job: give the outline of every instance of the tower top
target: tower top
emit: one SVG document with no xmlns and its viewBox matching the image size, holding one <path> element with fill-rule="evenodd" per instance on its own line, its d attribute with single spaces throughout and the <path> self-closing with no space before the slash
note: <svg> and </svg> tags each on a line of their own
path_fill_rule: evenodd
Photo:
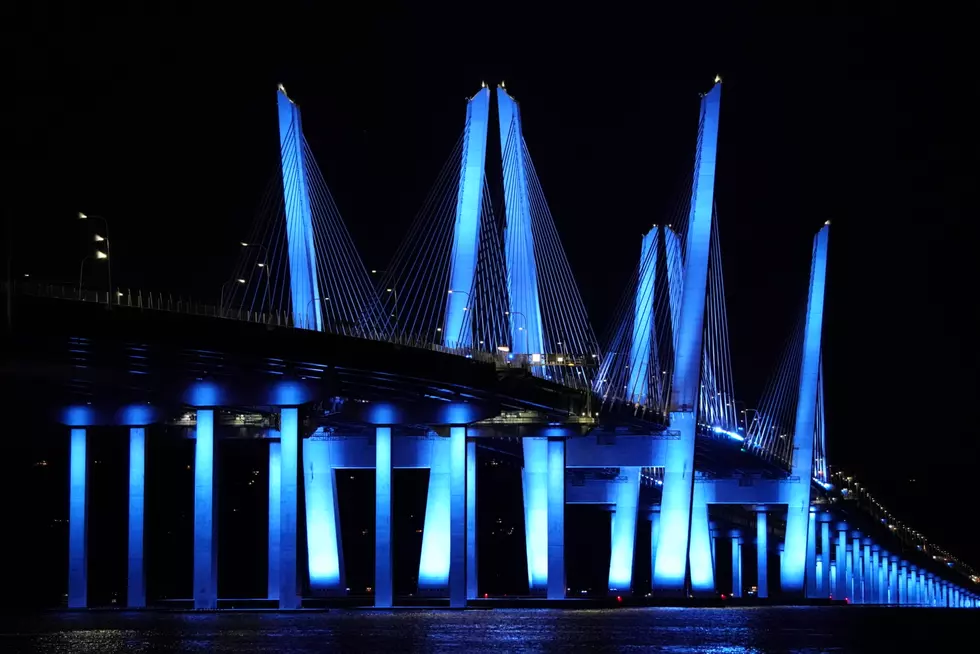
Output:
<svg viewBox="0 0 980 654">
<path fill-rule="evenodd" d="M 714 79 L 714 83 L 721 83 L 722 81 L 722 79 L 720 75 L 716 74 L 715 78 Z"/>
<path fill-rule="evenodd" d="M 289 97 L 283 85 L 284 84 L 279 83 L 277 86 L 277 90 L 283 94 L 286 98 L 288 100 L 292 103 L 293 101 Z"/>
</svg>

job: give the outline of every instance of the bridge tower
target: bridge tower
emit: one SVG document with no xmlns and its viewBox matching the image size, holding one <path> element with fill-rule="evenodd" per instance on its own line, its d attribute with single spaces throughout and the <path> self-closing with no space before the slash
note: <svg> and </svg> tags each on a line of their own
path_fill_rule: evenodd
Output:
<svg viewBox="0 0 980 654">
<path fill-rule="evenodd" d="M 320 301 L 310 195 L 300 109 L 287 95 L 281 84 L 277 91 L 281 156 L 281 166 L 285 206 L 293 325 L 322 332 L 324 327 Z"/>
<path fill-rule="evenodd" d="M 445 318 L 442 332 L 444 345 L 451 347 L 467 347 L 471 344 L 472 334 L 466 327 L 466 309 L 473 295 L 473 284 L 476 275 L 485 173 L 486 140 L 488 127 L 490 91 L 485 86 L 467 102 L 466 121 L 464 135 L 450 265 L 450 292 L 447 296 Z"/>
<path fill-rule="evenodd" d="M 671 428 L 680 433 L 680 439 L 668 443 L 662 496 L 660 538 L 654 563 L 653 590 L 661 594 L 679 595 L 684 593 L 688 570 L 688 554 L 691 534 L 692 498 L 694 490 L 694 458 L 702 360 L 702 343 L 712 222 L 721 85 L 719 81 L 701 100 L 700 134 L 695 162 L 695 171 L 685 243 L 683 285 L 676 341 L 674 373 L 669 407 Z"/>
<path fill-rule="evenodd" d="M 808 519 L 813 471 L 813 449 L 820 379 L 821 339 L 829 230 L 829 220 L 817 234 L 814 240 L 806 320 L 804 327 L 803 356 L 800 374 L 798 402 L 795 421 L 791 476 L 796 481 L 789 489 L 784 558 L 781 570 L 782 592 L 788 595 L 803 596 L 805 590 L 806 568 L 808 545 Z"/>
<path fill-rule="evenodd" d="M 517 355 L 529 358 L 546 353 L 538 284 L 526 157 L 519 104 L 506 92 L 502 84 L 497 87 L 497 96 L 506 218 L 504 246 L 509 304 L 509 323 L 512 351 Z M 524 467 L 522 480 L 525 512 L 525 525 L 529 588 L 532 594 L 545 592 L 549 599 L 565 598 L 564 551 L 564 485 L 565 447 L 563 438 L 534 437 L 522 439 Z"/>
</svg>

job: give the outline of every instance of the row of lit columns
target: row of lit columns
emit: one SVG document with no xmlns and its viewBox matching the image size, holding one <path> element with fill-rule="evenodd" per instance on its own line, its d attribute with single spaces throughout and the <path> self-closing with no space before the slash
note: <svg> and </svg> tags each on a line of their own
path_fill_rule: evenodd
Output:
<svg viewBox="0 0 980 654">
<path fill-rule="evenodd" d="M 281 408 L 279 440 L 269 441 L 268 598 L 278 600 L 281 610 L 301 607 L 297 538 L 300 448 L 298 408 L 292 407 Z M 477 594 L 476 549 L 476 443 L 467 443 L 465 426 L 450 427 L 449 504 L 450 508 L 449 589 L 451 607 L 461 607 Z M 193 605 L 200 610 L 217 607 L 217 456 L 213 409 L 198 409 L 195 434 L 194 491 Z M 72 428 L 70 444 L 69 587 L 68 604 L 71 609 L 87 607 L 88 431 L 84 428 Z M 127 607 L 140 608 L 146 606 L 144 535 L 146 436 L 144 427 L 130 427 Z M 380 608 L 393 606 L 392 549 L 392 428 L 376 427 L 376 538 L 375 601 Z"/>
</svg>

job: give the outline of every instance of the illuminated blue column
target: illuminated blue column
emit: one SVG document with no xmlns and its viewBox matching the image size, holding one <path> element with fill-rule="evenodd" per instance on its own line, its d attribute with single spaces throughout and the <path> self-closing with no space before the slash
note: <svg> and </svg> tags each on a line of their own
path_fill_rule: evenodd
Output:
<svg viewBox="0 0 980 654">
<path fill-rule="evenodd" d="M 899 604 L 899 572 L 898 565 L 899 557 L 896 555 L 889 555 L 890 571 L 888 575 L 888 604 Z"/>
<path fill-rule="evenodd" d="M 705 484 L 696 480 L 694 485 L 692 506 L 689 556 L 691 588 L 692 594 L 704 596 L 713 596 L 715 591 L 714 568 L 714 560 L 708 515 L 708 507 L 704 494 Z"/>
<path fill-rule="evenodd" d="M 873 574 L 870 566 L 871 558 L 871 542 L 870 538 L 864 538 L 862 542 L 861 571 L 861 592 L 860 594 L 862 603 L 872 603 Z"/>
<path fill-rule="evenodd" d="M 375 577 L 374 584 L 375 606 L 379 608 L 390 608 L 393 604 L 393 559 L 392 536 L 392 462 L 391 454 L 392 438 L 390 427 L 376 427 L 376 486 Z"/>
<path fill-rule="evenodd" d="M 612 515 L 611 528 L 611 549 L 608 588 L 612 594 L 631 590 L 640 485 L 640 467 L 621 467 L 615 486 L 615 510 Z"/>
<path fill-rule="evenodd" d="M 900 572 L 898 576 L 898 603 L 901 605 L 906 605 L 910 604 L 908 577 L 908 563 L 902 559 L 901 564 Z"/>
<path fill-rule="evenodd" d="M 467 503 L 466 426 L 452 426 L 450 430 L 449 448 L 450 452 L 450 500 L 451 538 L 449 554 L 450 561 L 449 582 L 450 591 L 449 596 L 451 608 L 462 608 L 466 607 L 467 582 L 466 578 L 467 566 L 467 517 L 466 513 Z"/>
<path fill-rule="evenodd" d="M 741 536 L 734 532 L 731 539 L 732 547 L 732 596 L 738 598 L 742 596 L 743 581 L 742 578 L 742 559 L 741 555 L 742 545 L 742 541 Z"/>
<path fill-rule="evenodd" d="M 70 436 L 70 463 L 69 532 L 69 565 L 68 608 L 85 608 L 87 604 L 87 531 L 88 520 L 87 503 L 88 496 L 87 485 L 87 430 L 83 428 L 72 428 Z"/>
<path fill-rule="evenodd" d="M 845 562 L 845 569 L 846 585 L 845 598 L 849 600 L 851 603 L 855 603 L 854 592 L 854 566 L 856 559 L 854 549 L 851 545 L 846 545 Z"/>
<path fill-rule="evenodd" d="M 660 517 L 659 506 L 656 506 L 650 514 L 651 528 L 651 571 L 656 559 L 656 550 L 660 535 Z"/>
<path fill-rule="evenodd" d="M 683 280 L 683 291 L 676 341 L 674 376 L 671 388 L 670 426 L 679 436 L 678 440 L 667 441 L 664 479 L 661 506 L 662 531 L 653 573 L 654 592 L 664 595 L 683 595 L 687 576 L 693 490 L 694 454 L 697 423 L 696 414 L 700 388 L 703 326 L 711 230 L 717 140 L 721 85 L 717 84 L 701 101 L 700 131 L 687 235 L 685 240 L 686 252 Z"/>
<path fill-rule="evenodd" d="M 419 593 L 430 596 L 446 596 L 450 591 L 451 509 L 451 448 L 450 438 L 440 438 L 430 441 L 432 449 L 418 582 Z"/>
<path fill-rule="evenodd" d="M 466 506 L 467 528 L 466 540 L 467 546 L 467 599 L 475 599 L 478 595 L 477 539 L 478 530 L 477 525 L 477 494 L 476 490 L 477 474 L 477 445 L 475 441 L 469 441 L 466 445 Z"/>
<path fill-rule="evenodd" d="M 838 599 L 843 599 L 847 597 L 846 533 L 846 525 L 838 525 L 838 538 L 835 546 L 836 578 L 835 590 L 832 596 Z"/>
<path fill-rule="evenodd" d="M 343 556 L 335 469 L 342 460 L 343 440 L 323 440 L 309 438 L 303 440 L 303 454 L 309 579 L 312 592 L 319 595 L 345 595 Z"/>
<path fill-rule="evenodd" d="M 807 576 L 807 597 L 812 598 L 818 597 L 817 558 L 816 552 L 817 532 L 817 517 L 816 508 L 811 506 L 809 512 L 808 523 L 807 546 L 806 564 Z M 786 557 L 784 548 L 783 558 L 781 561 L 781 569 L 785 565 Z"/>
<path fill-rule="evenodd" d="M 194 499 L 194 577 L 193 600 L 195 609 L 214 609 L 217 605 L 217 516 L 215 464 L 216 454 L 216 441 L 214 433 L 214 409 L 198 409 L 197 414 L 194 469 L 195 490 Z"/>
<path fill-rule="evenodd" d="M 269 600 L 278 600 L 280 591 L 280 533 L 281 529 L 280 508 L 281 462 L 281 444 L 277 441 L 269 441 L 269 487 L 268 516 L 269 520 L 268 529 L 268 572 L 267 595 Z"/>
<path fill-rule="evenodd" d="M 879 604 L 885 604 L 887 601 L 884 583 L 885 577 L 884 573 L 887 560 L 887 553 L 881 551 L 878 545 L 872 545 L 872 568 L 874 577 L 873 588 L 873 602 Z"/>
<path fill-rule="evenodd" d="M 566 595 L 566 580 L 564 560 L 565 465 L 565 443 L 563 438 L 549 438 L 548 443 L 548 505 L 547 528 L 547 599 L 564 599 Z"/>
<path fill-rule="evenodd" d="M 131 608 L 143 608 L 146 604 L 144 552 L 145 462 L 145 429 L 141 427 L 130 427 L 129 486 L 128 563 L 127 606 Z"/>
<path fill-rule="evenodd" d="M 301 607 L 297 569 L 298 549 L 297 534 L 298 512 L 299 442 L 299 422 L 298 409 L 294 407 L 280 408 L 281 475 L 280 480 L 280 584 L 279 605 L 280 609 L 296 609 Z"/>
<path fill-rule="evenodd" d="M 527 560 L 529 580 L 529 589 L 532 594 L 543 593 L 547 591 L 548 566 L 548 440 L 542 437 L 522 438 L 524 461 L 522 473 Z"/>
<path fill-rule="evenodd" d="M 908 604 L 913 605 L 918 605 L 921 603 L 918 568 L 914 565 L 910 565 L 908 575 L 908 595 L 909 599 Z"/>
<path fill-rule="evenodd" d="M 300 109 L 287 96 L 281 85 L 277 94 L 281 153 L 281 163 L 286 219 L 286 232 L 288 248 L 291 296 L 294 325 L 323 332 L 323 325 L 317 278 L 316 252 L 310 199 Z"/>
<path fill-rule="evenodd" d="M 768 549 L 767 538 L 768 534 L 767 523 L 767 514 L 765 510 L 757 510 L 756 514 L 757 520 L 757 566 L 758 570 L 757 595 L 760 598 L 768 598 Z"/>
<path fill-rule="evenodd" d="M 794 433 L 791 476 L 800 480 L 789 487 L 785 541 L 786 557 L 781 572 L 782 593 L 792 596 L 803 596 L 805 575 L 811 480 L 813 476 L 813 447 L 821 352 L 821 338 L 829 229 L 829 220 L 814 239 L 800 378 Z"/>
<path fill-rule="evenodd" d="M 519 105 L 498 85 L 497 95 L 505 200 L 506 225 L 504 239 L 507 280 L 510 302 L 510 322 L 512 351 L 521 354 L 544 354 L 545 347 L 539 299 L 527 169 Z"/>
<path fill-rule="evenodd" d="M 484 87 L 468 101 L 466 115 L 453 242 L 450 265 L 449 289 L 462 292 L 448 294 L 443 335 L 444 344 L 451 347 L 466 347 L 470 345 L 472 335 L 471 330 L 465 328 L 466 309 L 471 297 L 477 262 L 484 185 L 486 144 L 490 91 Z"/>
<path fill-rule="evenodd" d="M 856 531 L 853 535 L 852 552 L 852 569 L 853 589 L 850 596 L 852 604 L 858 604 L 863 603 L 863 595 L 864 573 L 863 569 L 861 535 Z"/>
<path fill-rule="evenodd" d="M 629 387 L 626 396 L 630 402 L 645 404 L 649 401 L 650 385 L 650 372 L 654 318 L 654 294 L 657 265 L 657 242 L 658 228 L 654 227 L 642 239 L 638 285 L 634 302 L 634 316 L 629 365 Z"/>
<path fill-rule="evenodd" d="M 822 519 L 820 522 L 820 532 L 821 548 L 820 559 L 821 563 L 820 584 L 820 596 L 826 598 L 834 595 L 831 586 L 830 563 L 831 557 L 830 532 L 830 526 L 828 520 Z M 826 513 L 820 517 L 825 518 Z"/>
</svg>

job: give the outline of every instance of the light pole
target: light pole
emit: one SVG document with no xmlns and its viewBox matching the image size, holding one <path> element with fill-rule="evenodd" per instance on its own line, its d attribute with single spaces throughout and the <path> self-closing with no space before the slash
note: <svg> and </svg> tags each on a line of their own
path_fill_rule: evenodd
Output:
<svg viewBox="0 0 980 654">
<path fill-rule="evenodd" d="M 394 318 L 393 326 L 396 333 L 397 331 L 398 309 L 398 300 L 397 289 L 394 287 L 390 287 L 386 288 L 386 293 L 392 293 L 393 297 L 393 312 L 390 316 Z"/>
<path fill-rule="evenodd" d="M 222 317 L 224 313 L 224 298 L 225 288 L 230 284 L 236 283 L 244 285 L 246 282 L 246 280 L 241 278 L 237 278 L 226 281 L 221 287 L 220 292 L 220 305 L 219 307 Z"/>
<path fill-rule="evenodd" d="M 524 319 L 524 323 L 526 327 L 527 321 L 526 316 L 521 312 L 511 311 L 507 311 L 504 315 L 518 315 Z M 518 327 L 518 331 L 525 331 L 525 351 L 527 348 L 527 336 L 526 332 L 525 327 Z M 529 354 L 528 352 L 524 352 L 525 356 Z"/>
<path fill-rule="evenodd" d="M 311 304 L 318 301 L 321 302 L 331 301 L 329 297 L 327 298 L 312 298 L 308 303 L 306 309 L 306 314 L 308 315 Z M 314 331 L 316 327 L 316 322 L 314 317 Z M 305 318 L 304 321 L 305 323 Z"/>
<path fill-rule="evenodd" d="M 465 302 L 463 308 L 463 312 L 468 311 L 468 306 L 466 306 L 470 301 L 470 297 L 469 292 L 460 290 L 450 289 L 446 293 L 450 295 L 455 294 L 461 294 L 466 296 Z M 458 346 L 458 344 L 460 335 L 458 334 L 454 336 L 456 336 L 456 342 Z M 461 331 L 464 327 L 464 324 L 461 322 L 460 327 Z"/>
<path fill-rule="evenodd" d="M 106 237 L 103 240 L 97 233 L 95 236 L 95 242 L 105 241 L 106 245 L 106 251 L 105 256 L 95 255 L 98 258 L 107 260 L 107 271 L 109 291 L 107 295 L 109 304 L 111 307 L 111 296 L 113 291 L 111 273 L 111 244 L 108 221 L 105 217 L 97 215 L 88 215 L 79 211 L 78 216 L 78 220 L 98 220 L 102 222 L 105 228 Z"/>
<path fill-rule="evenodd" d="M 85 262 L 93 257 L 93 255 L 86 255 L 81 261 L 78 288 L 78 299 L 82 300 L 82 289 L 84 266 Z M 97 249 L 94 257 L 99 260 L 107 260 L 109 256 Z M 107 294 L 107 303 L 111 304 L 111 298 L 110 294 Z M 96 299 L 98 302 L 98 298 L 96 295 Z"/>
<path fill-rule="evenodd" d="M 267 281 L 265 294 L 269 312 L 271 315 L 271 299 L 270 295 L 271 275 L 269 264 L 270 254 L 266 246 L 260 243 L 251 243 L 240 240 L 240 245 L 246 249 L 257 249 L 264 252 L 264 258 L 255 265 L 265 271 Z"/>
</svg>

